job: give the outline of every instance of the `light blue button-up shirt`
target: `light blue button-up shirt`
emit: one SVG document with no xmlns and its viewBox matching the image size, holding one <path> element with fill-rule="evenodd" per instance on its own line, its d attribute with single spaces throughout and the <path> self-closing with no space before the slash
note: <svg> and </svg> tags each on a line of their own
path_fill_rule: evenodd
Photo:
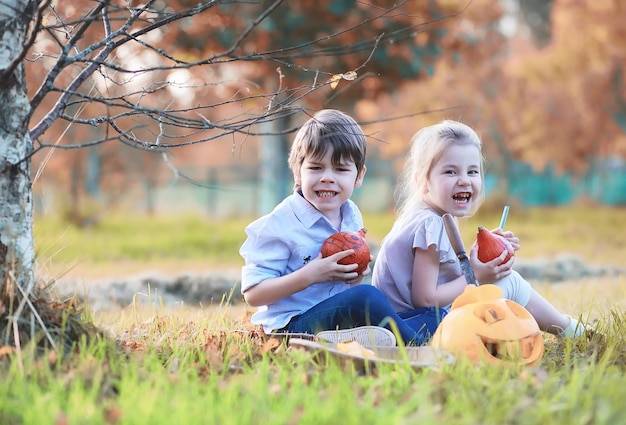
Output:
<svg viewBox="0 0 626 425">
<path fill-rule="evenodd" d="M 327 237 L 339 231 L 356 231 L 364 227 L 361 213 L 353 201 L 348 200 L 341 207 L 342 224 L 340 229 L 335 229 L 325 216 L 311 205 L 300 193 L 296 192 L 282 201 L 271 213 L 256 220 L 246 227 L 247 239 L 239 250 L 245 261 L 242 271 L 241 291 L 243 292 L 266 279 L 287 275 L 303 267 L 307 262 L 316 258 L 320 252 L 322 244 Z M 314 284 L 303 290 L 269 305 L 259 307 L 251 319 L 252 323 L 262 325 L 265 333 L 285 327 L 292 317 L 301 314 L 322 301 L 349 288 L 345 282 L 336 281 Z"/>
</svg>

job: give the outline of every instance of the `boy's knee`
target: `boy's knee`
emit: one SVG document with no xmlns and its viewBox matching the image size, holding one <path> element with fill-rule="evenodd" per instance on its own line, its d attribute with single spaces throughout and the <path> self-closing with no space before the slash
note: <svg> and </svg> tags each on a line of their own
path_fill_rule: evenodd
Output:
<svg viewBox="0 0 626 425">
<path fill-rule="evenodd" d="M 364 299 L 370 299 L 377 298 L 381 296 L 384 296 L 381 291 L 377 288 L 371 285 L 367 284 L 361 284 L 352 288 L 353 292 L 356 296 L 362 297 Z"/>
</svg>

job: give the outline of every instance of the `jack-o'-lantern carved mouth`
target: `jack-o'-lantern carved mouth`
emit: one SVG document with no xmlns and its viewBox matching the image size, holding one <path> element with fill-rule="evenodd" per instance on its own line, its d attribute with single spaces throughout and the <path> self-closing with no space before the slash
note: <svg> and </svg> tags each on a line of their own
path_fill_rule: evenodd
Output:
<svg viewBox="0 0 626 425">
<path fill-rule="evenodd" d="M 482 331 L 478 330 L 477 335 L 484 347 L 484 354 L 500 360 L 513 362 L 533 360 L 543 355 L 543 337 L 541 333 L 536 327 L 536 322 L 520 305 L 509 300 L 502 300 L 498 303 L 486 303 L 477 305 L 474 309 L 474 314 L 480 321 L 484 322 L 485 326 Z"/>
<path fill-rule="evenodd" d="M 525 363 L 529 360 L 534 360 L 543 353 L 543 339 L 541 333 L 538 332 L 534 334 L 517 340 L 497 340 L 487 337 L 478 335 L 482 342 L 485 354 L 499 360 L 513 362 L 517 362 L 521 361 Z"/>
<path fill-rule="evenodd" d="M 522 306 L 510 300 L 502 298 L 502 290 L 494 285 L 487 284 L 476 287 L 470 286 L 453 302 L 449 313 L 445 316 L 435 332 L 430 345 L 448 350 L 456 356 L 462 356 L 477 364 L 484 362 L 496 365 L 537 365 L 542 359 L 544 352 L 543 335 L 534 317 Z"/>
</svg>

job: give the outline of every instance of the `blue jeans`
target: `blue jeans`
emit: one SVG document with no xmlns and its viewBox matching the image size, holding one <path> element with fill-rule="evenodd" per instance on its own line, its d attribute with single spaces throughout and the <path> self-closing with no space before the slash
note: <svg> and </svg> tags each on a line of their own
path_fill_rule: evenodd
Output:
<svg viewBox="0 0 626 425">
<path fill-rule="evenodd" d="M 425 307 L 409 311 L 398 313 L 399 317 L 408 325 L 413 329 L 418 331 L 425 336 L 426 339 L 430 339 L 434 333 L 443 318 L 447 313 L 447 311 L 436 307 Z"/>
<path fill-rule="evenodd" d="M 441 312 L 434 309 L 420 309 L 402 314 L 407 317 L 402 317 L 395 312 L 384 294 L 377 288 L 368 284 L 361 284 L 335 295 L 320 303 L 298 316 L 293 317 L 283 330 L 288 332 L 301 333 L 316 333 L 324 330 L 345 329 L 369 325 L 382 326 L 394 332 L 394 323 L 405 345 L 422 345 L 426 343 L 434 332 L 442 317 Z"/>
</svg>

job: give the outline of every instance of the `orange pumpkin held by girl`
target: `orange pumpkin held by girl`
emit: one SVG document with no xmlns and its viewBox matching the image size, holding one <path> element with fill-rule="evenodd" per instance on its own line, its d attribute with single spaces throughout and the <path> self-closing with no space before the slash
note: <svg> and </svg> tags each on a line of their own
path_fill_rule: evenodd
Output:
<svg viewBox="0 0 626 425">
<path fill-rule="evenodd" d="M 501 255 L 504 250 L 506 249 L 508 253 L 506 257 L 501 264 L 505 263 L 510 260 L 511 257 L 515 255 L 514 250 L 512 246 L 507 239 L 499 235 L 493 233 L 482 226 L 479 226 L 477 235 L 478 255 L 479 260 L 484 263 L 488 262 Z"/>
</svg>

